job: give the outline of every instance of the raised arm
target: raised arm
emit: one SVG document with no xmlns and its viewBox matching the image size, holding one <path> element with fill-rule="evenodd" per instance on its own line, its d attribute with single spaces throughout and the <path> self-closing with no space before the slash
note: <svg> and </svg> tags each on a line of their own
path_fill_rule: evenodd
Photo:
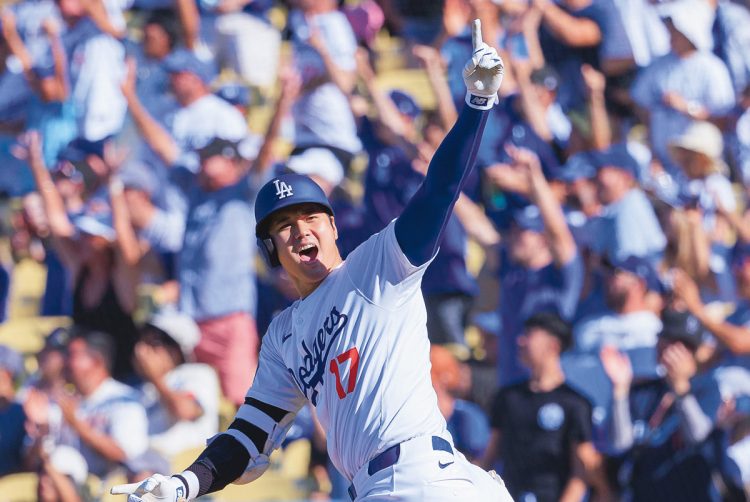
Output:
<svg viewBox="0 0 750 502">
<path fill-rule="evenodd" d="M 539 209 L 554 260 L 557 266 L 561 267 L 571 262 L 577 253 L 577 249 L 574 239 L 565 219 L 565 217 L 559 202 L 555 197 L 543 173 L 537 156 L 528 150 L 512 147 L 508 147 L 507 151 L 513 160 L 515 165 L 526 172 L 528 178 L 529 198 Z"/>
<path fill-rule="evenodd" d="M 466 104 L 460 114 L 456 123 L 441 144 L 430 163 L 425 180 L 410 201 L 396 222 L 395 231 L 397 240 L 403 252 L 413 265 L 422 265 L 432 258 L 437 250 L 444 229 L 465 180 L 474 163 L 489 110 L 497 100 L 497 93 L 503 78 L 503 64 L 496 51 L 482 42 L 480 22 L 476 19 L 473 26 L 473 40 L 474 50 L 472 58 L 464 68 L 464 78 L 467 88 Z"/>
<path fill-rule="evenodd" d="M 121 86 L 121 90 L 127 102 L 131 115 L 143 138 L 167 166 L 172 166 L 179 156 L 179 148 L 173 137 L 150 115 L 138 97 L 136 91 L 136 61 L 130 58 L 127 63 L 127 75 Z"/>
</svg>

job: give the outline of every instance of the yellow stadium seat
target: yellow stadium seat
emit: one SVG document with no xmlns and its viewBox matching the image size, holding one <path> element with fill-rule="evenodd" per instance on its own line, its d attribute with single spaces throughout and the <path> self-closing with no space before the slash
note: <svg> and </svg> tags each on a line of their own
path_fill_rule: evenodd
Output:
<svg viewBox="0 0 750 502">
<path fill-rule="evenodd" d="M 67 317 L 29 317 L 27 318 L 12 318 L 0 325 L 0 344 L 7 345 L 24 354 L 33 354 L 42 348 L 45 336 L 55 328 L 63 326 L 68 326 L 72 324 L 72 320 Z"/>
<path fill-rule="evenodd" d="M 36 494 L 38 481 L 36 473 L 20 473 L 0 477 L 0 502 L 34 502 L 37 498 Z"/>
</svg>

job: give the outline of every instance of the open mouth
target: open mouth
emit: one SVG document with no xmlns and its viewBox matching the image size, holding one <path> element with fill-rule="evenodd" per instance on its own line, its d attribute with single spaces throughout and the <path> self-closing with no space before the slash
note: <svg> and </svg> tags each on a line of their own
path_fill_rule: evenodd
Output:
<svg viewBox="0 0 750 502">
<path fill-rule="evenodd" d="M 298 253 L 300 257 L 302 262 L 311 262 L 317 259 L 318 253 L 318 247 L 312 244 L 309 244 L 304 246 L 300 249 Z"/>
</svg>

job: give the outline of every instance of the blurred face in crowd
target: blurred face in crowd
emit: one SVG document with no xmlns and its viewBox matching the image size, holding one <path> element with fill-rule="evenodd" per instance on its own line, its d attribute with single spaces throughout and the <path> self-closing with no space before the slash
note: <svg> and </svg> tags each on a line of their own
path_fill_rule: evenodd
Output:
<svg viewBox="0 0 750 502">
<path fill-rule="evenodd" d="M 4 400 L 8 401 L 13 399 L 15 393 L 14 391 L 13 378 L 10 372 L 4 368 L 0 366 L 0 400 Z"/>
<path fill-rule="evenodd" d="M 515 223 L 512 227 L 510 235 L 510 251 L 511 259 L 522 266 L 530 266 L 538 256 L 541 251 L 548 251 L 548 247 L 546 239 L 542 233 L 531 230 L 521 229 Z"/>
<path fill-rule="evenodd" d="M 556 91 L 548 89 L 546 86 L 538 84 L 533 84 L 532 87 L 533 94 L 536 99 L 545 109 L 552 105 L 555 101 L 556 97 Z"/>
<path fill-rule="evenodd" d="M 162 60 L 171 50 L 170 40 L 169 36 L 162 26 L 156 23 L 151 23 L 146 25 L 144 29 L 143 42 L 144 53 L 151 58 Z"/>
<path fill-rule="evenodd" d="M 203 189 L 207 191 L 215 191 L 233 185 L 239 181 L 241 174 L 238 164 L 239 160 L 221 155 L 212 155 L 201 160 L 201 167 L 198 178 L 200 184 Z"/>
<path fill-rule="evenodd" d="M 750 299 L 750 257 L 744 257 L 733 267 L 735 276 L 737 280 L 740 295 L 746 299 Z"/>
<path fill-rule="evenodd" d="M 530 368 L 537 368 L 543 366 L 552 358 L 558 358 L 561 351 L 560 342 L 555 336 L 550 334 L 545 330 L 537 327 L 533 327 L 526 330 L 517 340 L 519 351 L 519 358 L 524 365 Z"/>
<path fill-rule="evenodd" d="M 70 380 L 79 392 L 84 395 L 88 395 L 95 390 L 106 375 L 106 367 L 102 358 L 89 349 L 86 343 L 83 339 L 77 338 L 71 341 L 68 347 L 66 366 Z"/>
<path fill-rule="evenodd" d="M 38 353 L 37 359 L 42 378 L 46 382 L 54 382 L 60 380 L 63 376 L 65 365 L 65 357 L 62 351 L 49 348 Z"/>
<path fill-rule="evenodd" d="M 620 312 L 631 295 L 639 295 L 644 296 L 646 292 L 644 281 L 634 274 L 622 270 L 614 269 L 610 269 L 607 275 L 605 297 L 606 303 L 609 308 L 616 312 Z"/>
<path fill-rule="evenodd" d="M 665 24 L 670 35 L 670 45 L 673 52 L 679 55 L 688 54 L 693 52 L 696 50 L 694 45 L 690 42 L 688 38 L 676 29 L 674 25 L 670 19 L 666 19 Z"/>
<path fill-rule="evenodd" d="M 176 99 L 182 106 L 186 106 L 206 92 L 206 86 L 198 76 L 191 72 L 185 71 L 175 72 L 170 74 L 170 83 Z"/>
<path fill-rule="evenodd" d="M 596 177 L 597 193 L 599 200 L 602 204 L 610 204 L 618 201 L 627 194 L 627 193 L 633 186 L 633 177 L 625 171 L 616 167 L 606 166 L 598 170 Z"/>
<path fill-rule="evenodd" d="M 671 153 L 675 161 L 683 170 L 690 179 L 701 179 L 706 177 L 713 171 L 713 164 L 710 158 L 701 153 L 679 147 L 671 148 Z"/>
<path fill-rule="evenodd" d="M 299 204 L 282 209 L 272 216 L 269 225 L 269 232 L 277 251 L 279 260 L 300 294 L 304 297 L 311 293 L 333 268 L 342 262 L 336 243 L 338 236 L 334 218 L 324 211 L 321 206 L 314 204 Z"/>
<path fill-rule="evenodd" d="M 86 12 L 80 0 L 57 0 L 57 2 L 62 18 L 68 25 L 72 25 L 85 16 L 86 16 Z"/>
</svg>

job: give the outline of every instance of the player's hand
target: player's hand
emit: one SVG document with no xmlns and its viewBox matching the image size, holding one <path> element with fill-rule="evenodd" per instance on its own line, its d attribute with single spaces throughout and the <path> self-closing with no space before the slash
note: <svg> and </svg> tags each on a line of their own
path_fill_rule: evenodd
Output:
<svg viewBox="0 0 750 502">
<path fill-rule="evenodd" d="M 167 477 L 160 474 L 155 474 L 141 482 L 121 485 L 117 485 L 111 488 L 110 493 L 114 495 L 128 495 L 128 502 L 181 502 L 186 500 L 186 488 L 182 482 L 178 479 L 173 477 Z"/>
<path fill-rule="evenodd" d="M 473 55 L 464 67 L 463 76 L 467 89 L 466 103 L 476 109 L 486 110 L 491 108 L 497 100 L 497 93 L 503 80 L 504 72 L 503 62 L 495 49 L 490 47 L 482 41 L 481 26 L 481 21 L 477 19 L 473 21 L 472 30 Z"/>
</svg>

